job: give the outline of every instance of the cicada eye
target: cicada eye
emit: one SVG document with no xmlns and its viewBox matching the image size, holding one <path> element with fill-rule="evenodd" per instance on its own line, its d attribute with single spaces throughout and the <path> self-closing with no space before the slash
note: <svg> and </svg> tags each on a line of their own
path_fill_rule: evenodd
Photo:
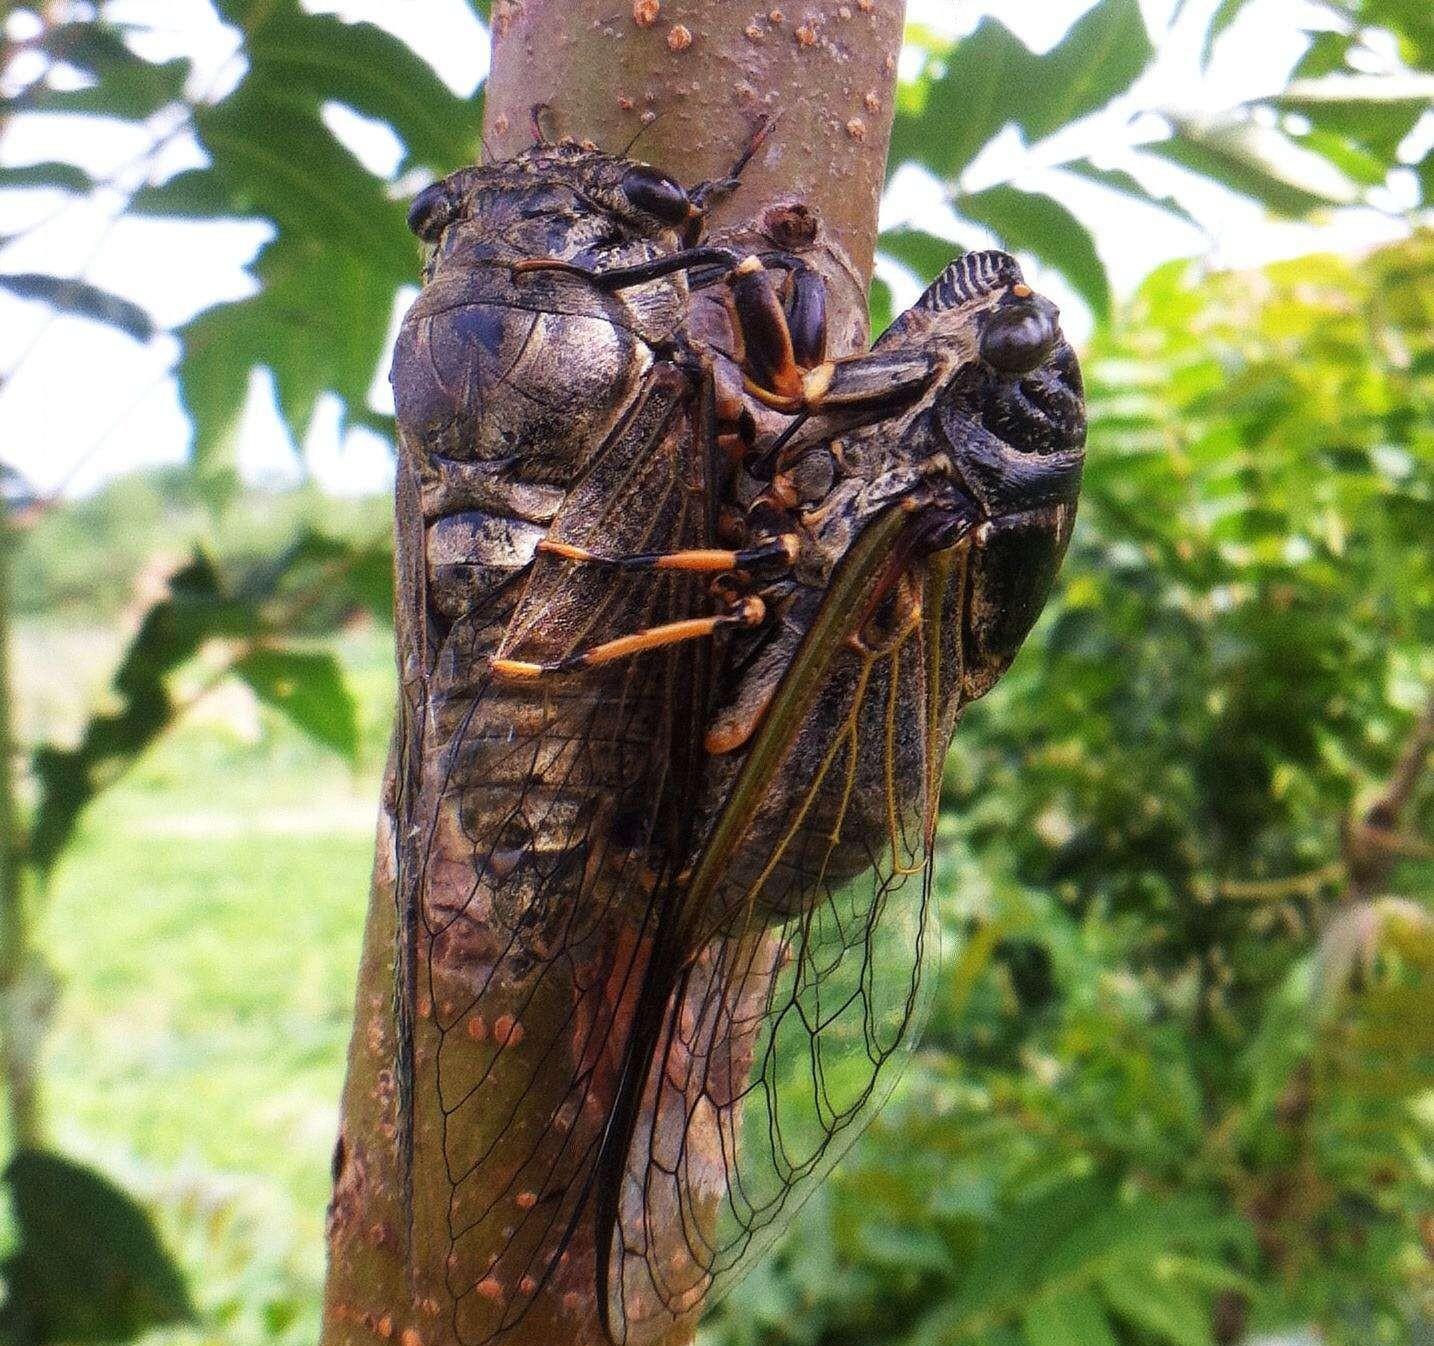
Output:
<svg viewBox="0 0 1434 1346">
<path fill-rule="evenodd" d="M 413 201 L 408 211 L 407 220 L 410 230 L 425 242 L 433 242 L 455 213 L 457 205 L 446 181 L 438 181 L 421 190 Z"/>
<path fill-rule="evenodd" d="M 1059 338 L 1059 312 L 1055 305 L 1037 295 L 1027 299 L 996 309 L 990 316 L 981 337 L 980 355 L 985 362 L 999 372 L 1016 375 L 1030 373 L 1049 357 Z"/>
<path fill-rule="evenodd" d="M 658 170 L 643 165 L 628 170 L 622 180 L 623 193 L 632 206 L 666 224 L 675 226 L 685 222 L 692 216 L 693 206 L 685 189 L 674 179 Z"/>
</svg>

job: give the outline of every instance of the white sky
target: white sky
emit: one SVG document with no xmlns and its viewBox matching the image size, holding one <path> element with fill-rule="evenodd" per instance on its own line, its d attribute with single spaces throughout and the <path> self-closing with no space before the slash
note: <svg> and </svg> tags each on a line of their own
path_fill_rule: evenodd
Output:
<svg viewBox="0 0 1434 1346">
<path fill-rule="evenodd" d="M 168 335 L 143 345 L 97 323 L 50 318 L 42 307 L 0 296 L 0 370 L 9 375 L 0 391 L 0 459 L 18 468 L 42 491 L 80 493 L 137 465 L 183 461 L 191 435 L 170 370 L 179 348 Z M 1019 187 L 1052 187 L 1091 226 L 1118 293 L 1128 293 L 1153 266 L 1174 256 L 1204 256 L 1217 266 L 1245 266 L 1319 249 L 1357 249 L 1404 233 L 1401 222 L 1371 209 L 1336 210 L 1316 226 L 1269 222 L 1260 209 L 1165 165 L 1141 171 L 1148 188 L 1174 192 L 1201 222 L 1202 230 L 1048 169 L 1046 163 L 1109 146 L 1131 103 L 1123 104 L 1030 153 L 1008 132 L 967 174 L 970 186 L 1008 177 L 1014 155 Z M 0 270 L 76 274 L 141 303 L 164 325 L 177 325 L 208 305 L 252 292 L 245 268 L 268 234 L 261 225 L 117 219 L 125 197 L 113 191 L 81 204 L 48 192 L 0 193 L 0 235 L 28 231 L 0 253 Z M 1317 14 L 1304 0 L 1255 0 L 1218 46 L 1209 72 L 1199 71 L 1197 26 L 1218 0 L 1198 0 L 1162 45 L 1161 59 L 1130 100 L 1195 112 L 1216 110 L 1278 88 L 1305 45 L 1301 25 Z M 256 377 L 239 443 L 240 466 L 251 480 L 294 480 L 305 467 L 328 489 L 345 494 L 388 489 L 391 479 L 389 446 L 363 430 L 340 437 L 337 403 L 324 409 L 298 454 L 278 421 L 265 377 Z M 379 23 L 405 39 L 460 94 L 472 93 L 487 69 L 487 38 L 465 0 L 331 0 L 306 7 Z M 150 134 L 93 118 L 15 118 L 0 141 L 0 161 L 17 164 L 59 158 L 80 163 L 97 177 L 113 176 L 148 148 Z M 234 77 L 234 37 L 215 17 L 206 0 L 118 0 L 111 12 L 152 26 L 144 54 L 158 58 L 185 53 L 196 60 L 195 93 L 214 92 Z M 909 18 L 944 31 L 963 33 L 985 13 L 995 13 L 1037 51 L 1051 46 L 1092 0 L 909 0 Z M 956 230 L 933 184 L 914 174 L 899 179 L 883 208 L 886 224 L 911 220 L 938 234 Z M 389 174 L 397 152 L 392 135 L 336 108 L 329 124 L 372 169 Z M 1088 329 L 1088 314 L 1058 278 L 1033 265 L 1033 280 L 1061 303 L 1076 334 Z M 163 158 L 165 175 L 202 161 L 191 139 L 181 135 Z M 1141 0 L 1153 34 L 1164 33 L 1175 0 Z M 371 398 L 384 407 L 386 379 L 379 368 Z M 897 276 L 897 298 L 908 300 L 915 285 Z"/>
</svg>

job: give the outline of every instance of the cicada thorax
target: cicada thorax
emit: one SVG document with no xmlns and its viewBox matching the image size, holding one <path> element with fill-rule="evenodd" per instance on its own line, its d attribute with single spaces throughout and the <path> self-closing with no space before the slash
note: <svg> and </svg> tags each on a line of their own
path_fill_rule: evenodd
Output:
<svg viewBox="0 0 1434 1346">
<path fill-rule="evenodd" d="M 425 272 L 426 286 L 402 323 L 394 362 L 395 403 L 407 457 L 419 480 L 428 527 L 466 511 L 517 519 L 530 526 L 514 537 L 517 555 L 530 560 L 536 527 L 547 524 L 594 449 L 605 443 L 631 406 L 652 364 L 654 347 L 671 342 L 681 330 L 687 302 L 687 285 L 680 273 L 611 293 L 576 275 L 553 271 L 522 274 L 515 265 L 534 258 L 580 260 L 595 269 L 648 260 L 679 248 L 676 232 L 660 227 L 640 231 L 586 200 L 573 165 L 536 153 L 534 159 L 462 172 L 438 187 L 454 216 L 440 227 Z M 437 550 L 447 566 L 466 538 L 488 533 L 482 517 L 437 529 Z M 457 586 L 440 584 L 434 596 L 445 609 L 462 603 L 462 572 Z M 480 549 L 499 557 L 509 550 L 500 539 L 493 545 Z"/>
</svg>

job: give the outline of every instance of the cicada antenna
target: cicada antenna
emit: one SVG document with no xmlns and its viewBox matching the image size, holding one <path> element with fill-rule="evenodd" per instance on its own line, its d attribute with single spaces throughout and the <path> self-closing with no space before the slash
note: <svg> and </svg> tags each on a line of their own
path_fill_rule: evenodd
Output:
<svg viewBox="0 0 1434 1346">
<path fill-rule="evenodd" d="M 759 148 L 765 143 L 775 130 L 780 120 L 782 112 L 771 114 L 763 114 L 754 127 L 745 148 L 734 163 L 727 176 L 733 180 L 739 179 Z"/>
</svg>

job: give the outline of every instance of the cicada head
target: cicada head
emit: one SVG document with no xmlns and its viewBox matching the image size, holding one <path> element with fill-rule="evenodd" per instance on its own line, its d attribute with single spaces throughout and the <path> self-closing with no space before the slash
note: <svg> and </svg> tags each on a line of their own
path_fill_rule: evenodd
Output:
<svg viewBox="0 0 1434 1346">
<path fill-rule="evenodd" d="M 701 209 L 681 183 L 655 167 L 593 148 L 590 144 L 566 141 L 537 146 L 507 161 L 460 170 L 422 190 L 413 201 L 408 216 L 410 228 L 439 255 L 467 248 L 469 236 L 475 235 L 491 245 L 505 236 L 545 255 L 568 256 L 573 250 L 645 239 L 673 241 L 674 233 L 700 217 Z"/>
<path fill-rule="evenodd" d="M 1061 328 L 1057 306 L 1027 286 L 1017 261 L 1003 252 L 971 253 L 952 263 L 903 320 L 911 337 L 939 344 L 952 362 L 934 397 L 935 420 L 940 430 L 938 460 L 947 464 L 952 489 L 979 522 L 973 533 L 964 614 L 964 685 L 968 700 L 984 694 L 1007 668 L 1042 611 L 1071 536 L 1082 473 L 1086 432 L 1083 385 L 1077 358 Z"/>
<path fill-rule="evenodd" d="M 603 155 L 600 162 L 592 165 L 588 186 L 593 199 L 600 201 L 612 214 L 644 233 L 680 228 L 701 215 L 700 207 L 691 199 L 687 190 L 672 176 L 647 164 Z"/>
<path fill-rule="evenodd" d="M 1082 452 L 1085 441 L 1084 389 L 1076 356 L 1061 327 L 1058 307 L 1027 284 L 1017 261 L 1002 251 L 968 253 L 950 264 L 912 307 L 900 316 L 878 343 L 878 348 L 919 346 L 937 353 L 945 370 L 937 392 L 938 405 L 950 415 L 968 414 L 1016 453 L 1042 455 Z"/>
</svg>

